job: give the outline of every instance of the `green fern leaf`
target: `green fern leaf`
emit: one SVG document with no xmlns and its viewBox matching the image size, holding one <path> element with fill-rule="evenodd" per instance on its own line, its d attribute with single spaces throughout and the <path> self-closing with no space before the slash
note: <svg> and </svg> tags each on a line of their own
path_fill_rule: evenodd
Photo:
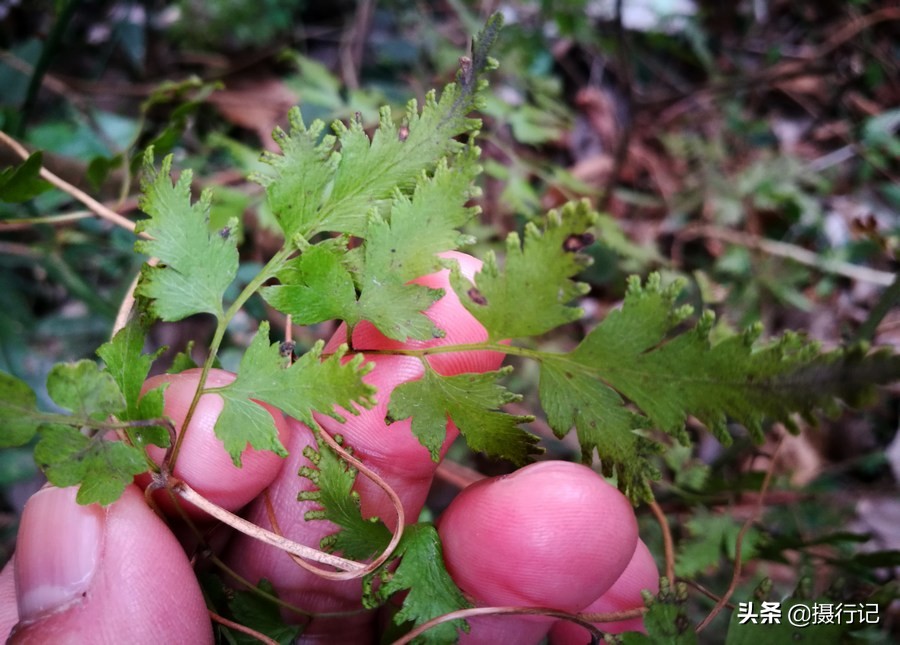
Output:
<svg viewBox="0 0 900 645">
<path fill-rule="evenodd" d="M 299 501 L 314 501 L 319 508 L 306 512 L 306 520 L 327 520 L 340 527 L 340 531 L 322 538 L 320 547 L 352 559 L 361 560 L 371 557 L 386 548 L 391 538 L 391 533 L 383 522 L 376 518 L 362 518 L 359 495 L 352 490 L 358 472 L 341 459 L 331 448 L 319 441 L 317 450 L 307 446 L 303 454 L 313 463 L 313 467 L 302 467 L 299 474 L 313 483 L 317 490 L 301 492 L 298 496 Z"/>
<path fill-rule="evenodd" d="M 412 191 L 421 172 L 432 172 L 442 158 L 463 147 L 455 138 L 478 129 L 481 121 L 467 115 L 482 105 L 481 92 L 485 86 L 478 75 L 496 65 L 487 55 L 500 28 L 500 16 L 491 19 L 475 43 L 472 58 L 462 63 L 455 82 L 446 85 L 439 98 L 434 91 L 428 92 L 422 111 L 414 100 L 407 105 L 405 124 L 398 127 L 389 107 L 382 108 L 378 127 L 370 140 L 358 118 L 348 124 L 337 122 L 332 125 L 334 135 L 320 138 L 325 125 L 319 120 L 306 127 L 298 109 L 290 114 L 291 130 L 289 134 L 276 130 L 275 139 L 281 148 L 281 155 L 267 155 L 263 158 L 272 167 L 269 172 L 255 178 L 266 187 L 270 206 L 288 240 L 298 236 L 308 239 L 320 232 L 341 232 L 364 238 L 367 227 L 367 215 L 372 208 L 380 209 L 387 205 L 396 189 L 408 194 Z"/>
<path fill-rule="evenodd" d="M 158 259 L 158 266 L 144 265 L 136 293 L 149 299 L 151 312 L 163 321 L 176 321 L 197 313 L 209 313 L 220 319 L 224 317 L 222 300 L 225 290 L 233 281 L 238 269 L 238 254 L 230 226 L 218 231 L 209 231 L 210 193 L 204 192 L 199 201 L 192 205 L 190 199 L 191 172 L 185 170 L 173 186 L 169 176 L 172 160 L 171 154 L 165 158 L 158 172 L 153 165 L 153 151 L 151 147 L 144 155 L 144 178 L 140 206 L 150 218 L 137 222 L 136 232 L 149 234 L 152 239 L 139 241 L 134 245 L 137 251 Z"/>
<path fill-rule="evenodd" d="M 452 273 L 451 283 L 463 304 L 487 329 L 491 339 L 516 338 L 538 335 L 581 317 L 582 310 L 568 303 L 587 292 L 587 285 L 571 279 L 590 264 L 590 258 L 577 251 L 594 240 L 588 231 L 597 217 L 585 202 L 566 205 L 561 212 L 550 211 L 544 231 L 533 224 L 526 226 L 524 244 L 514 232 L 507 237 L 507 254 L 502 271 L 493 253 L 488 254 L 483 269 L 475 277 L 474 285 L 461 275 L 458 268 Z"/>
<path fill-rule="evenodd" d="M 361 380 L 372 366 L 363 364 L 363 355 L 358 355 L 347 362 L 342 362 L 343 350 L 321 361 L 323 342 L 319 343 L 290 366 L 281 352 L 278 343 L 269 344 L 269 325 L 264 322 L 242 358 L 236 379 L 230 385 L 206 390 L 223 396 L 224 404 L 215 426 L 215 433 L 223 442 L 235 465 L 241 465 L 241 454 L 248 444 L 257 450 L 269 450 L 283 456 L 288 454 L 278 439 L 277 431 L 271 414 L 253 401 L 264 401 L 310 426 L 315 424 L 314 411 L 342 420 L 334 409 L 338 407 L 353 412 L 356 404 L 366 407 L 374 405 L 374 389 Z"/>
<path fill-rule="evenodd" d="M 689 307 L 674 306 L 683 285 L 676 283 L 664 289 L 656 273 L 642 286 L 638 278 L 631 278 L 623 308 L 609 314 L 572 352 L 564 355 L 546 355 L 542 358 L 541 401 L 548 413 L 548 422 L 560 437 L 575 425 L 587 460 L 596 448 L 606 470 L 616 469 L 624 479 L 623 487 L 632 497 L 647 497 L 647 485 L 639 486 L 640 477 L 656 475 L 647 458 L 654 450 L 639 432 L 647 428 L 658 428 L 686 444 L 685 420 L 693 415 L 727 445 L 732 440 L 725 427 L 728 418 L 743 424 L 758 443 L 763 440 L 762 426 L 765 419 L 780 421 L 793 428 L 792 414 L 798 413 L 810 418 L 815 410 L 836 411 L 838 398 L 855 405 L 872 393 L 874 385 L 900 378 L 900 357 L 879 353 L 869 355 L 861 348 L 822 353 L 817 345 L 792 332 L 758 348 L 759 327 L 714 344 L 708 338 L 715 318 L 707 311 L 693 329 L 673 336 L 673 329 L 692 313 Z M 619 394 L 638 408 L 640 415 L 627 411 Z"/>
<path fill-rule="evenodd" d="M 522 399 L 496 383 L 499 378 L 508 374 L 511 368 L 506 368 L 495 372 L 462 374 L 454 376 L 441 376 L 426 365 L 425 375 L 421 379 L 401 384 L 392 392 L 388 410 L 389 420 L 394 421 L 412 417 L 411 431 L 429 451 L 436 462 L 439 458 L 439 451 L 446 437 L 447 419 L 451 420 L 465 438 L 470 448 L 494 456 L 508 459 L 519 465 L 527 463 L 533 455 L 542 452 L 536 446 L 539 438 L 517 427 L 522 423 L 533 421 L 533 417 L 511 415 L 498 411 L 502 405 Z"/>
</svg>

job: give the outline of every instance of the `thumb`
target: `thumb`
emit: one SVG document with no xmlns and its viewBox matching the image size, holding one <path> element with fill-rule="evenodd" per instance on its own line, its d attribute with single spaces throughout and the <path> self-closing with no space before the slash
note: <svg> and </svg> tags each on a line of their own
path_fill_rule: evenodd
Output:
<svg viewBox="0 0 900 645">
<path fill-rule="evenodd" d="M 137 488 L 131 485 L 117 502 L 107 507 L 78 505 L 75 501 L 76 488 L 43 488 L 26 503 L 19 530 L 14 568 L 17 625 L 13 628 L 8 643 L 156 643 L 163 642 L 212 643 L 212 634 L 208 613 L 194 573 L 179 543 L 161 520 L 147 506 Z"/>
</svg>

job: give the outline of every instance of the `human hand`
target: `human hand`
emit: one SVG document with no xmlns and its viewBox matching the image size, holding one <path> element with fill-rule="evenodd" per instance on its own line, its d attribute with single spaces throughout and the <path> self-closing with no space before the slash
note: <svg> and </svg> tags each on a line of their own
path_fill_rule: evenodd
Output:
<svg viewBox="0 0 900 645">
<path fill-rule="evenodd" d="M 15 568 L 7 566 L 0 581 L 0 632 L 7 634 L 18 621 L 11 642 L 211 642 L 210 619 L 189 560 L 168 527 L 149 509 L 137 487 L 130 487 L 119 501 L 106 508 L 76 506 L 73 489 L 44 488 L 30 500 L 21 522 Z M 563 612 L 623 610 L 641 606 L 640 588 L 656 589 L 657 571 L 650 554 L 639 540 L 633 510 L 624 498 L 588 468 L 561 462 L 543 462 L 469 487 L 455 499 L 439 523 L 447 568 L 457 583 L 478 605 L 542 606 Z M 252 522 L 271 530 L 270 513 L 278 519 L 278 530 L 295 541 L 313 546 L 336 528 L 328 522 L 302 519 L 314 503 L 297 501 L 297 490 L 310 490 L 313 484 L 296 476 L 300 467 L 311 465 L 301 452 L 316 439 L 307 427 L 272 410 L 290 454 L 283 462 L 270 453 L 244 453 L 244 469 L 236 471 L 211 430 L 222 406 L 219 397 L 204 395 L 189 427 L 174 474 L 223 507 L 238 508 L 254 497 L 244 514 Z M 302 609 L 306 615 L 283 611 L 285 619 L 306 624 L 302 640 L 349 643 L 373 641 L 378 630 L 375 613 L 360 610 L 360 581 L 328 581 L 297 566 L 286 553 L 239 534 L 221 556 L 233 570 L 253 583 L 268 578 L 284 601 Z M 401 383 L 421 377 L 424 368 L 418 358 L 378 354 L 375 368 L 365 379 L 377 388 L 379 404 L 342 424 L 322 415 L 317 418 L 329 433 L 341 433 L 356 454 L 397 492 L 408 520 L 414 521 L 423 505 L 436 467 L 425 448 L 411 435 L 408 419 L 385 427 L 384 418 L 390 391 Z M 448 283 L 446 271 L 417 281 L 448 292 L 427 314 L 447 335 L 426 343 L 395 343 L 363 323 L 354 330 L 353 348 L 360 351 L 484 341 L 485 332 L 459 303 Z M 464 642 L 538 642 L 552 629 L 553 643 L 588 642 L 587 632 L 581 627 L 554 626 L 554 619 L 516 616 L 474 617 Z M 433 354 L 428 361 L 442 375 L 498 369 L 503 355 L 491 352 Z M 196 373 L 167 378 L 166 411 L 179 428 L 198 382 Z M 362 475 L 356 479 L 364 516 L 379 515 L 390 528 L 396 527 L 396 512 L 384 492 Z M 451 254 L 469 276 L 477 270 L 477 262 L 461 254 Z M 346 337 L 341 329 L 327 347 L 333 351 Z M 442 455 L 457 433 L 450 423 Z M 610 631 L 636 628 L 633 622 L 615 624 Z M 230 376 L 216 371 L 211 378 L 226 382 Z"/>
</svg>

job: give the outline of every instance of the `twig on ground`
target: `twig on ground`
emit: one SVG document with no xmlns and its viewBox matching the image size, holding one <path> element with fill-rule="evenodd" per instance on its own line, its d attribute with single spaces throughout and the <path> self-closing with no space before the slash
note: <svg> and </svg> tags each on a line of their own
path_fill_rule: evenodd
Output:
<svg viewBox="0 0 900 645">
<path fill-rule="evenodd" d="M 613 157 L 613 165 L 600 199 L 597 209 L 602 212 L 608 209 L 617 184 L 627 159 L 636 116 L 633 112 L 635 108 L 633 82 L 628 51 L 628 45 L 623 20 L 623 0 L 616 0 L 615 11 L 615 33 L 620 71 L 622 75 L 621 82 L 624 89 L 626 119 L 619 133 L 619 137 Z"/>
<path fill-rule="evenodd" d="M 897 274 L 893 282 L 882 294 L 879 300 L 870 312 L 867 318 L 857 331 L 854 337 L 854 342 L 871 342 L 875 337 L 876 332 L 880 323 L 888 314 L 900 301 L 900 274 Z"/>
<path fill-rule="evenodd" d="M 72 185 L 46 169 L 42 167 L 40 171 L 40 176 L 53 185 L 78 201 L 99 217 L 133 233 L 135 229 L 135 223 L 104 205 L 83 191 Z M 4 132 L 0 130 L 0 140 L 14 151 L 24 160 L 30 156 L 28 150 L 17 141 Z M 142 233 L 138 235 L 145 239 L 151 239 L 149 235 Z"/>
<path fill-rule="evenodd" d="M 349 89 L 359 89 L 359 71 L 362 65 L 364 50 L 374 11 L 374 0 L 359 0 L 352 24 L 343 34 L 340 51 L 342 79 Z"/>
<path fill-rule="evenodd" d="M 716 604 L 707 617 L 694 629 L 698 634 L 709 625 L 728 604 L 738 585 L 742 569 L 742 550 L 744 537 L 753 524 L 758 520 L 762 512 L 766 494 L 770 485 L 774 472 L 778 454 L 784 444 L 784 437 L 781 438 L 772 455 L 770 463 L 764 478 L 753 514 L 743 524 L 735 540 L 735 559 L 732 578 L 726 591 Z"/>
<path fill-rule="evenodd" d="M 705 237 L 715 239 L 751 249 L 758 250 L 769 255 L 788 259 L 823 272 L 882 286 L 890 286 L 895 281 L 895 274 L 843 261 L 823 257 L 819 254 L 795 245 L 714 226 L 703 225 L 687 227 L 679 235 L 680 239 Z"/>
</svg>

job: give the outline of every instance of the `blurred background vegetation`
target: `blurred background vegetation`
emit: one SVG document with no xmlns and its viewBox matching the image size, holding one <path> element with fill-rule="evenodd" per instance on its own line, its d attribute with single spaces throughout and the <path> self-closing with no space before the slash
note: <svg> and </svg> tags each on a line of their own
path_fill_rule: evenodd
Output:
<svg viewBox="0 0 900 645">
<path fill-rule="evenodd" d="M 196 188 L 214 188 L 214 220 L 242 219 L 242 274 L 248 280 L 278 244 L 260 187 L 246 180 L 292 105 L 300 105 L 306 121 L 360 118 L 374 128 L 378 106 L 391 103 L 398 118 L 406 101 L 450 80 L 470 38 L 491 11 L 502 11 L 506 20 L 483 116 L 483 217 L 469 231 L 478 237 L 477 256 L 532 219 L 568 200 L 587 197 L 603 212 L 600 239 L 588 249 L 596 261 L 583 278 L 592 285 L 584 319 L 543 342 L 569 349 L 622 298 L 627 274 L 657 271 L 690 279 L 688 303 L 715 310 L 722 333 L 761 320 L 770 334 L 803 329 L 827 346 L 858 339 L 896 347 L 900 339 L 896 276 L 900 235 L 900 8 L 894 2 L 818 0 L 597 0 L 423 1 L 187 0 L 0 0 L 0 129 L 33 150 L 41 150 L 46 168 L 132 219 L 138 217 L 139 159 L 147 145 L 176 156 L 175 168 L 193 168 Z M 742 554 L 756 558 L 741 580 L 744 600 L 765 575 L 781 590 L 883 600 L 895 597 L 900 555 L 900 445 L 895 439 L 900 407 L 895 384 L 863 414 L 849 412 L 783 444 L 763 517 L 747 534 Z M 25 380 L 40 394 L 49 368 L 58 361 L 89 357 L 108 338 L 114 317 L 140 266 L 130 233 L 97 220 L 67 193 L 35 182 L 30 194 L 0 194 L 0 368 Z M 656 491 L 675 532 L 678 574 L 703 589 L 722 591 L 730 580 L 736 535 L 759 499 L 755 496 L 781 430 L 773 427 L 771 444 L 754 449 L 736 427 L 737 443 L 727 451 L 701 433 L 695 451 L 673 448 L 660 463 L 667 475 Z M 0 452 L 2 559 L 9 555 L 21 504 L 39 482 L 28 448 Z M 195 340 L 197 359 L 212 329 L 203 317 L 155 328 L 152 343 L 169 346 L 168 361 Z M 256 299 L 230 328 L 232 348 L 244 347 L 261 318 L 283 329 L 284 319 Z M 545 436 L 550 456 L 574 456 L 575 446 L 554 440 L 539 418 L 533 429 Z M 662 554 L 659 527 L 648 514 L 642 531 L 655 553 Z M 537 376 L 524 364 L 511 387 L 526 393 Z M 301 348 L 331 330 L 321 327 L 294 331 Z M 22 162 L 10 148 L 0 144 L 0 170 Z M 698 592 L 692 617 L 699 620 L 715 602 Z M 485 471 L 502 467 L 458 453 L 456 459 Z M 897 612 L 885 611 L 882 630 L 898 630 Z M 239 351 L 225 349 L 222 364 L 234 368 Z M 728 618 L 721 616 L 711 629 L 723 630 Z"/>
</svg>

